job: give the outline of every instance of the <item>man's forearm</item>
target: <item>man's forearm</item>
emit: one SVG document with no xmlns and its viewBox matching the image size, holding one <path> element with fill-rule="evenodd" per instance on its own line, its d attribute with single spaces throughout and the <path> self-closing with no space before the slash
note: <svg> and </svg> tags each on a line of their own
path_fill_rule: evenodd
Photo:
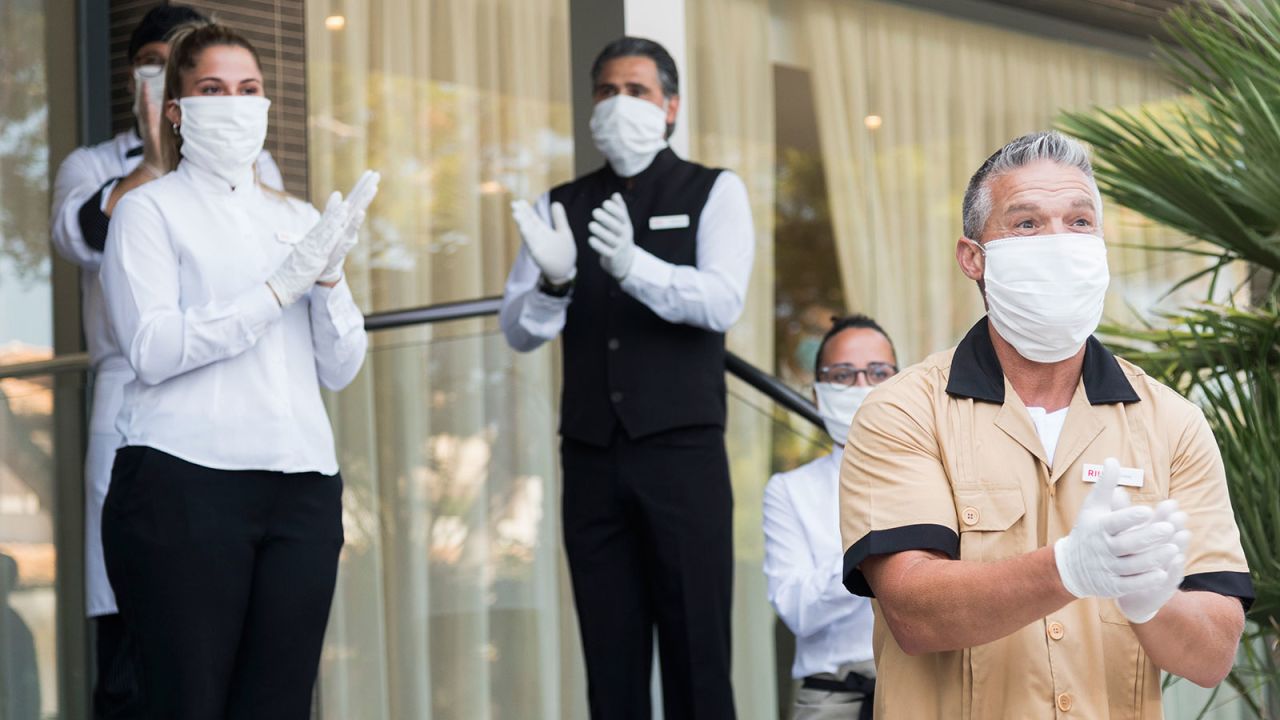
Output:
<svg viewBox="0 0 1280 720">
<path fill-rule="evenodd" d="M 1220 683 L 1232 666 L 1244 625 L 1243 609 L 1238 599 L 1211 592 L 1180 591 L 1147 623 L 1132 626 L 1143 648 L 1153 663 L 1166 672 L 1183 677 L 1203 687 L 1212 687 Z"/>
<path fill-rule="evenodd" d="M 976 646 L 1002 638 L 1063 607 L 1075 599 L 1061 583 L 1051 546 L 1009 559 L 988 563 L 950 560 L 929 552 L 912 551 L 867 559 L 861 566 L 879 602 L 882 613 L 900 646 L 909 654 L 940 652 Z"/>
</svg>

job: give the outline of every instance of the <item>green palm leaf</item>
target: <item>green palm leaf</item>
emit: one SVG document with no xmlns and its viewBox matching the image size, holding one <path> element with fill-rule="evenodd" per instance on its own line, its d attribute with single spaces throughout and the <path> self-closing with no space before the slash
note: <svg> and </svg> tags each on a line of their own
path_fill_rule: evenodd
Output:
<svg viewBox="0 0 1280 720">
<path fill-rule="evenodd" d="M 1158 322 L 1141 328 L 1103 327 L 1112 347 L 1203 407 L 1220 447 L 1237 522 L 1257 596 L 1249 615 L 1252 623 L 1243 654 L 1229 682 L 1243 692 L 1270 686 L 1273 705 L 1280 694 L 1277 641 L 1280 636 L 1280 317 L 1276 278 L 1280 277 L 1280 0 L 1225 0 L 1214 3 L 1191 3 L 1171 13 L 1164 26 L 1171 41 L 1158 47 L 1157 56 L 1185 94 L 1175 101 L 1128 109 L 1102 109 L 1062 116 L 1059 126 L 1093 145 L 1098 188 L 1119 203 L 1203 243 L 1168 249 L 1209 257 L 1211 265 L 1175 285 L 1175 289 L 1241 260 L 1274 278 L 1254 309 L 1207 305 L 1161 316 Z M 1267 701 L 1255 692 L 1245 703 L 1259 717 L 1269 716 Z"/>
</svg>

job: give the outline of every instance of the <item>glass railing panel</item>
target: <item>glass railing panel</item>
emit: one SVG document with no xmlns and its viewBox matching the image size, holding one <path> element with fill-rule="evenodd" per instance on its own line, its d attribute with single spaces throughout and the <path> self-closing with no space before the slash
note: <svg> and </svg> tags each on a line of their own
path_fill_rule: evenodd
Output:
<svg viewBox="0 0 1280 720">
<path fill-rule="evenodd" d="M 765 720 L 791 715 L 779 715 L 779 707 L 790 702 L 789 674 L 793 641 L 785 627 L 778 623 L 768 599 L 763 567 L 764 547 L 762 510 L 764 488 L 772 474 L 793 469 L 831 452 L 831 443 L 822 432 L 735 378 L 729 378 L 729 419 L 726 436 L 734 494 L 734 580 L 732 662 L 735 699 L 739 718 Z"/>
<path fill-rule="evenodd" d="M 349 719 L 517 717 L 556 720 L 586 717 L 586 689 L 572 599 L 560 544 L 559 375 L 554 344 L 524 355 L 510 351 L 491 317 L 376 333 L 364 368 L 352 386 L 329 399 L 346 487 L 344 496 L 346 541 L 321 670 L 320 717 Z M 828 451 L 830 447 L 754 390 L 730 380 L 728 443 L 735 495 L 734 663 L 740 718 L 776 718 L 774 619 L 764 591 L 760 493 L 772 472 L 796 466 Z"/>
<path fill-rule="evenodd" d="M 330 400 L 346 488 L 344 495 L 346 542 L 321 672 L 322 717 L 381 718 L 571 717 L 561 699 L 562 667 L 572 666 L 577 648 L 568 590 L 560 571 L 558 506 L 559 492 L 553 353 L 547 348 L 525 355 L 511 352 L 489 319 L 377 334 L 363 370 L 351 387 Z"/>
<path fill-rule="evenodd" d="M 55 480 L 54 427 L 54 377 L 46 375 L 0 379 L 0 718 L 28 719 L 61 717 L 59 683 L 59 593 L 57 532 L 59 499 Z M 82 384 L 64 377 L 63 383 Z"/>
</svg>

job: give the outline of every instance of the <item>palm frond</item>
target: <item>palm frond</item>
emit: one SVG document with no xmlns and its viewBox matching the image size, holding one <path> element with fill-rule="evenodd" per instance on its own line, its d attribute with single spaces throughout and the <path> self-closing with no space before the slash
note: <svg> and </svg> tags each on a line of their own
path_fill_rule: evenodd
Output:
<svg viewBox="0 0 1280 720">
<path fill-rule="evenodd" d="M 1280 270 L 1280 72 L 1280 13 L 1274 0 L 1243 0 L 1233 3 L 1187 5 L 1172 12 L 1165 25 L 1172 42 L 1158 47 L 1158 55 L 1186 95 L 1177 101 L 1133 109 L 1103 110 L 1063 115 L 1058 126 L 1093 145 L 1099 186 L 1105 195 L 1155 221 L 1215 246 L 1226 263 L 1243 260 L 1274 271 Z"/>
<path fill-rule="evenodd" d="M 1251 569 L 1257 597 L 1249 615 L 1265 628 L 1280 624 L 1280 314 L 1274 304 L 1261 309 L 1208 306 L 1163 316 L 1169 327 L 1125 328 L 1112 326 L 1101 329 L 1114 349 L 1201 405 L 1217 439 L 1227 473 L 1228 483 L 1244 550 Z"/>
</svg>

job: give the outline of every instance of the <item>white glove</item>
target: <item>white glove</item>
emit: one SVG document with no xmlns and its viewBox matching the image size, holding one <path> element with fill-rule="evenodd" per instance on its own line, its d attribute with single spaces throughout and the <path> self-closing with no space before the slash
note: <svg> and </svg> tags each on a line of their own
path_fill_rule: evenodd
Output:
<svg viewBox="0 0 1280 720">
<path fill-rule="evenodd" d="M 1150 591 L 1163 586 L 1167 579 L 1166 567 L 1179 552 L 1172 542 L 1175 527 L 1168 521 L 1153 522 L 1154 513 L 1150 507 L 1128 505 L 1127 498 L 1116 497 L 1125 492 L 1118 487 L 1119 463 L 1114 457 L 1105 460 L 1103 475 L 1082 504 L 1071 533 L 1055 542 L 1055 561 L 1062 581 L 1067 590 L 1077 597 L 1096 597 L 1113 598 L 1132 593 Z"/>
<path fill-rule="evenodd" d="M 1175 530 L 1172 541 L 1178 549 L 1178 554 L 1166 565 L 1165 570 L 1168 575 L 1164 583 L 1154 589 L 1136 592 L 1121 596 L 1116 600 L 1125 617 L 1133 624 L 1140 624 L 1150 621 L 1157 613 L 1177 592 L 1185 575 L 1186 556 L 1192 534 L 1186 528 L 1187 517 L 1186 513 L 1179 511 L 1177 501 L 1170 499 L 1161 502 L 1156 506 L 1153 522 L 1169 522 Z M 1124 504 L 1128 505 L 1128 496 L 1124 495 Z"/>
<path fill-rule="evenodd" d="M 349 206 L 342 201 L 341 193 L 335 191 L 331 195 L 320 219 L 267 280 L 267 284 L 274 294 L 281 307 L 287 307 L 308 293 L 328 262 L 331 253 L 349 219 Z"/>
<path fill-rule="evenodd" d="M 605 200 L 603 204 L 592 212 L 593 221 L 588 226 L 591 233 L 589 244 L 600 256 L 600 261 L 605 270 L 618 280 L 624 279 L 630 271 L 635 258 L 636 247 L 634 241 L 634 231 L 625 202 L 619 193 L 614 193 L 611 197 Z"/>
<path fill-rule="evenodd" d="M 377 194 L 380 174 L 371 170 L 366 170 L 359 179 L 348 195 L 346 201 L 349 213 L 347 223 L 339 234 L 337 242 L 329 256 L 327 265 L 318 277 L 316 282 L 327 283 L 336 283 L 342 276 L 344 259 L 359 240 L 359 230 L 365 218 L 365 211 Z"/>
<path fill-rule="evenodd" d="M 548 226 L 537 214 L 527 201 L 519 200 L 511 204 L 513 217 L 531 256 L 548 282 L 554 285 L 563 285 L 576 277 L 577 247 L 563 205 L 557 202 L 551 204 L 552 226 Z"/>
</svg>

